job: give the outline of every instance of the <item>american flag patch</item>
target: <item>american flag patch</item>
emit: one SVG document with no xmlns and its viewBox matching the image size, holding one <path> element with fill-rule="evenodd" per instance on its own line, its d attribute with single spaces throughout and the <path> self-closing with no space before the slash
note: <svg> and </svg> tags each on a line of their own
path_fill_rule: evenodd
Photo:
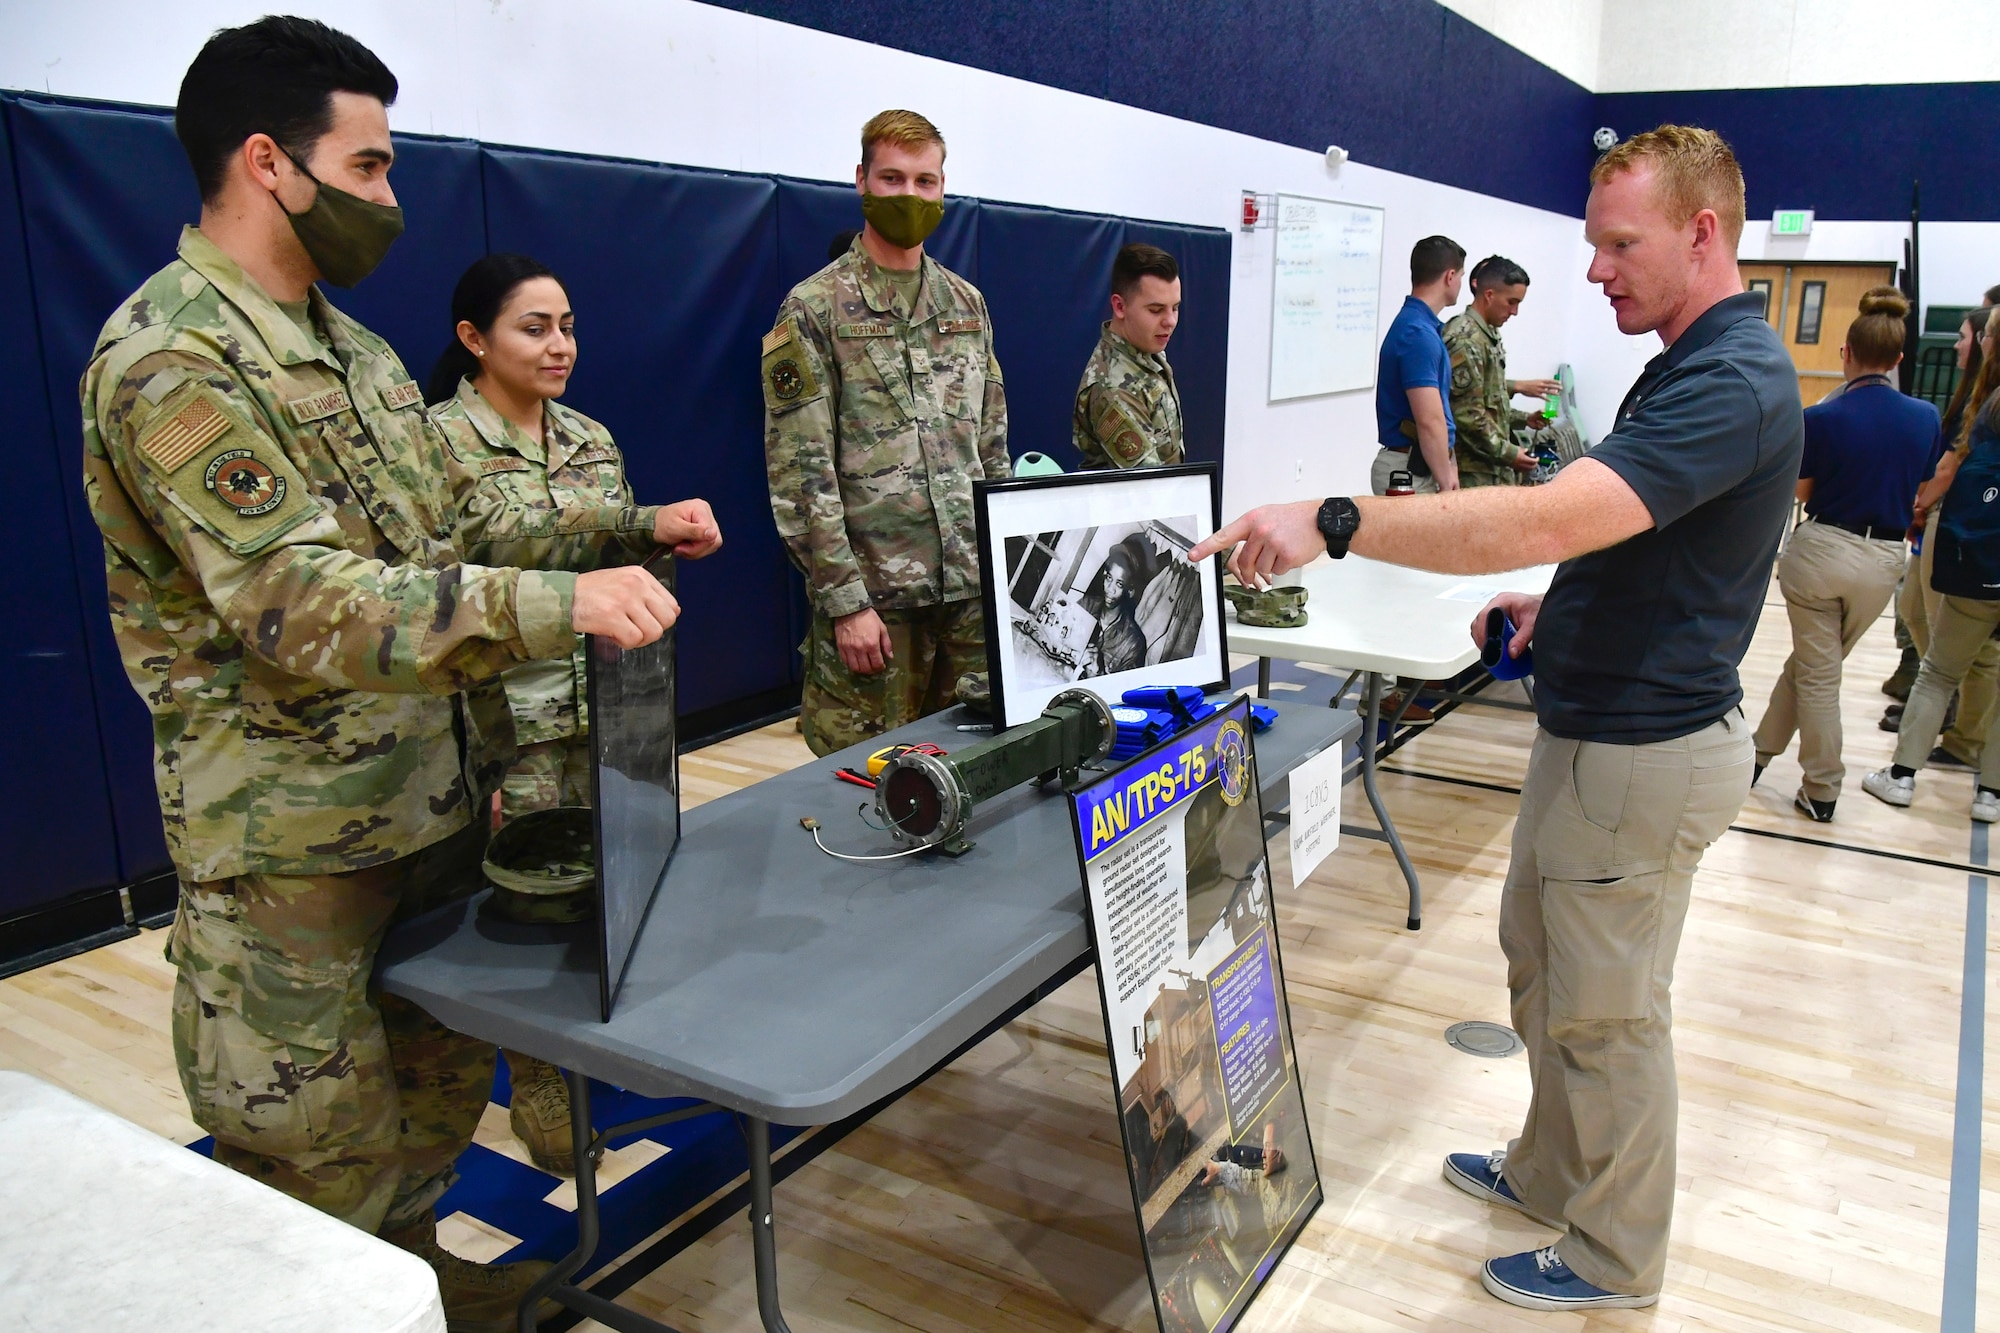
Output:
<svg viewBox="0 0 2000 1333">
<path fill-rule="evenodd" d="M 230 428 L 230 420 L 210 398 L 204 395 L 196 398 L 142 437 L 138 447 L 167 472 L 172 473 Z"/>
</svg>

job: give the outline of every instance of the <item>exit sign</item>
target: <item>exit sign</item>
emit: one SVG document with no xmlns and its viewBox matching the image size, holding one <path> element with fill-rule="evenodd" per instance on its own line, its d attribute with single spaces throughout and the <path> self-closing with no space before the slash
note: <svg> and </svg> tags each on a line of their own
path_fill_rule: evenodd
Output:
<svg viewBox="0 0 2000 1333">
<path fill-rule="evenodd" d="M 1804 237 L 1810 235 L 1815 211 L 1808 210 L 1778 210 L 1774 212 L 1769 234 L 1774 237 Z"/>
</svg>

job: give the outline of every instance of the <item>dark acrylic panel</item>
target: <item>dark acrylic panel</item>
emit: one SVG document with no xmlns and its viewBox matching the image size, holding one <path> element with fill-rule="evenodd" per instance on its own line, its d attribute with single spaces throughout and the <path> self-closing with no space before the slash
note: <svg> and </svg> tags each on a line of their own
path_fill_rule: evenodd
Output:
<svg viewBox="0 0 2000 1333">
<path fill-rule="evenodd" d="M 627 650 L 600 636 L 587 636 L 588 718 L 592 747 L 600 958 L 600 993 L 603 1021 L 610 1021 L 613 1004 L 649 909 L 680 837 L 680 798 L 677 761 L 675 633 L 671 630 L 647 647 Z M 655 571 L 671 592 L 672 563 L 663 561 Z"/>
</svg>

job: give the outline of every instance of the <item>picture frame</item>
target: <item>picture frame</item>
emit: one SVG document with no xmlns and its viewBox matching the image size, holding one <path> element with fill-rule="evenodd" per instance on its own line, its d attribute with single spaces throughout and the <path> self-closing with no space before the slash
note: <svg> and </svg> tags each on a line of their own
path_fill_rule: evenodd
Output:
<svg viewBox="0 0 2000 1333">
<path fill-rule="evenodd" d="M 1325 1198 L 1312 1142 L 1309 1109 L 1291 1027 L 1248 700 L 1238 698 L 1230 706 L 1069 794 L 1128 1180 L 1155 1310 L 1161 1333 L 1231 1333 Z"/>
<path fill-rule="evenodd" d="M 1033 719 L 1062 690 L 1081 687 L 1116 705 L 1126 690 L 1143 686 L 1192 685 L 1211 692 L 1227 685 L 1228 662 L 1219 559 L 1190 566 L 1183 553 L 1220 527 L 1220 470 L 1213 462 L 1124 471 L 1100 471 L 976 483 L 974 493 L 991 696 L 996 726 L 1003 728 Z"/>
<path fill-rule="evenodd" d="M 601 1021 L 608 1022 L 638 937 L 680 839 L 681 821 L 677 734 L 677 669 L 675 631 L 671 629 L 645 648 L 625 649 L 597 635 L 585 636 L 586 687 L 591 755 Z M 643 565 L 670 592 L 674 591 L 674 563 L 658 554 Z"/>
</svg>

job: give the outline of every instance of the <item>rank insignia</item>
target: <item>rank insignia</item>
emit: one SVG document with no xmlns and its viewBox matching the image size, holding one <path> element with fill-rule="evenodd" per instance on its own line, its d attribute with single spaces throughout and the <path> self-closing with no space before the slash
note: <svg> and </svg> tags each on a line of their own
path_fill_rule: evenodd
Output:
<svg viewBox="0 0 2000 1333">
<path fill-rule="evenodd" d="M 209 462 L 204 475 L 204 487 L 245 517 L 255 517 L 274 511 L 283 503 L 287 490 L 285 479 L 276 475 L 248 449 L 231 449 L 220 452 Z"/>
</svg>

